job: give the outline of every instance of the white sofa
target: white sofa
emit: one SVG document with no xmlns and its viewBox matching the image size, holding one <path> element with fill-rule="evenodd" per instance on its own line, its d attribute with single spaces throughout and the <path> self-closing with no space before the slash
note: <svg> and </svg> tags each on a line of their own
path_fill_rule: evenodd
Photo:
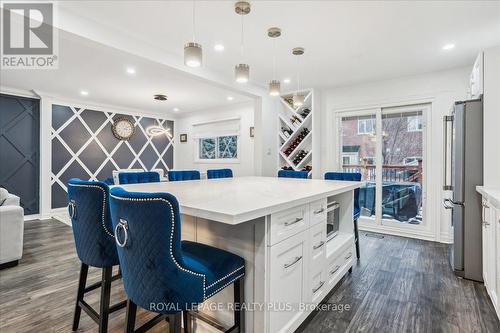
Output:
<svg viewBox="0 0 500 333">
<path fill-rule="evenodd" d="M 0 206 L 0 269 L 17 265 L 18 261 L 22 257 L 23 245 L 24 219 L 24 211 L 20 204 L 20 198 L 14 195 L 9 193 L 6 198 Z"/>
</svg>

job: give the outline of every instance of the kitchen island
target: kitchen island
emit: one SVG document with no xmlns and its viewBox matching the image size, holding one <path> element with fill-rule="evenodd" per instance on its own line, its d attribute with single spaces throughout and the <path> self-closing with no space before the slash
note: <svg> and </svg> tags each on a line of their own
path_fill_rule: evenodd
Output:
<svg viewBox="0 0 500 333">
<path fill-rule="evenodd" d="M 351 268 L 355 259 L 353 224 L 353 191 L 361 186 L 361 182 L 345 182 L 318 180 L 261 177 L 240 177 L 220 179 L 119 185 L 129 191 L 148 192 L 168 192 L 177 197 L 180 205 L 182 224 L 182 238 L 206 244 L 233 252 L 246 260 L 246 271 L 244 291 L 245 307 L 245 332 L 265 333 L 293 332 Z M 209 305 L 225 304 L 232 299 L 232 287 L 228 287 L 201 306 L 199 310 L 230 327 L 232 322 L 232 310 L 218 305 L 216 312 Z M 335 237 L 327 240 L 327 202 L 339 202 L 338 216 L 339 230 Z M 213 328 L 196 319 L 196 332 L 217 332 Z"/>
</svg>

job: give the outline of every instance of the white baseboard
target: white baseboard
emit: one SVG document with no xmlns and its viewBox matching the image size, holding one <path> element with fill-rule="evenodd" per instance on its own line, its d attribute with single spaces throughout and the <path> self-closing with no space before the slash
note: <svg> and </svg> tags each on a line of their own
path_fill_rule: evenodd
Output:
<svg viewBox="0 0 500 333">
<path fill-rule="evenodd" d="M 71 226 L 71 220 L 68 214 L 67 208 L 65 207 L 62 208 L 54 209 L 51 210 L 51 217 L 69 226 Z"/>
</svg>

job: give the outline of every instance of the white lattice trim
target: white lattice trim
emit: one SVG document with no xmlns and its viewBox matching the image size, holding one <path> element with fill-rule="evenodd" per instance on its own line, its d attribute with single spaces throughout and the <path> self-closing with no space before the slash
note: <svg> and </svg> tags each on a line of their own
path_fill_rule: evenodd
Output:
<svg viewBox="0 0 500 333">
<path fill-rule="evenodd" d="M 106 191 L 100 186 L 96 185 L 92 185 L 76 184 L 69 183 L 68 186 L 80 187 L 95 188 L 100 189 L 103 193 L 103 199 L 102 218 L 102 226 L 106 233 L 114 239 L 114 235 L 106 228 L 105 223 L 106 202 L 107 194 L 106 196 Z"/>
<path fill-rule="evenodd" d="M 218 293 L 220 291 L 228 286 L 238 279 L 244 276 L 245 274 L 243 273 L 233 279 L 229 282 L 225 284 L 221 287 L 216 290 L 207 296 L 206 299 L 207 299 Z"/>
<path fill-rule="evenodd" d="M 246 266 L 242 266 L 238 268 L 232 272 L 228 274 L 211 284 L 212 285 L 207 286 L 207 290 L 208 289 L 212 287 L 218 283 L 222 281 L 231 276 L 231 275 L 244 268 Z"/>
<path fill-rule="evenodd" d="M 165 202 L 169 205 L 171 212 L 172 219 L 171 223 L 172 227 L 171 226 L 170 236 L 169 253 L 172 260 L 177 267 L 181 270 L 190 274 L 204 278 L 203 279 L 203 300 L 206 300 L 207 298 L 205 294 L 206 289 L 205 284 L 206 286 L 206 278 L 205 274 L 194 272 L 183 267 L 179 264 L 173 255 L 172 244 L 173 237 L 175 225 L 175 216 L 172 204 L 167 200 L 163 198 L 127 198 L 115 196 L 110 194 L 111 197 L 118 200 L 127 201 L 139 202 L 154 201 L 161 201 Z"/>
</svg>

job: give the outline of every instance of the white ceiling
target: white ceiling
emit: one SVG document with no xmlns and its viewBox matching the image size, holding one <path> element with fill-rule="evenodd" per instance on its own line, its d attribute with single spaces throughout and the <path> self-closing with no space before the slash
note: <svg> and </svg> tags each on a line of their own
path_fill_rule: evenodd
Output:
<svg viewBox="0 0 500 333">
<path fill-rule="evenodd" d="M 500 1 L 255 1 L 251 1 L 252 11 L 245 19 L 245 61 L 251 65 L 251 82 L 264 86 L 272 77 L 272 44 L 266 34 L 267 27 L 276 26 L 283 28 L 283 35 L 277 42 L 278 78 L 293 77 L 296 71 L 295 60 L 289 51 L 296 46 L 304 46 L 306 51 L 301 61 L 301 76 L 304 86 L 320 87 L 346 85 L 361 82 L 372 81 L 446 69 L 472 64 L 476 55 L 481 49 L 500 44 Z M 61 10 L 94 22 L 101 28 L 121 33 L 129 38 L 131 50 L 134 40 L 140 40 L 177 59 L 177 63 L 181 63 L 184 43 L 191 40 L 191 1 L 69 1 L 60 3 Z M 234 1 L 197 1 L 197 39 L 204 47 L 204 70 L 216 71 L 228 84 L 232 81 L 234 65 L 240 62 L 240 17 L 233 12 Z M 219 54 L 212 49 L 215 43 L 224 43 L 225 51 Z M 440 48 L 447 43 L 457 44 L 455 49 L 446 52 Z M 288 89 L 296 87 L 293 82 Z"/>
<path fill-rule="evenodd" d="M 39 93 L 46 93 L 72 100 L 83 100 L 161 114 L 165 113 L 180 114 L 195 111 L 225 106 L 229 104 L 251 101 L 250 98 L 225 89 L 197 77 L 163 65 L 65 32 L 59 32 L 59 68 L 55 70 L 1 70 L 1 85 L 9 88 L 34 90 Z M 153 99 L 153 94 L 165 94 L 169 97 L 167 101 L 160 102 Z M 127 74 L 126 69 L 130 67 L 134 68 L 136 72 L 134 75 Z M 81 90 L 88 91 L 88 96 L 81 96 Z M 174 112 L 173 108 L 180 108 L 179 112 Z M 228 96 L 234 97 L 232 101 L 227 100 Z"/>
</svg>

